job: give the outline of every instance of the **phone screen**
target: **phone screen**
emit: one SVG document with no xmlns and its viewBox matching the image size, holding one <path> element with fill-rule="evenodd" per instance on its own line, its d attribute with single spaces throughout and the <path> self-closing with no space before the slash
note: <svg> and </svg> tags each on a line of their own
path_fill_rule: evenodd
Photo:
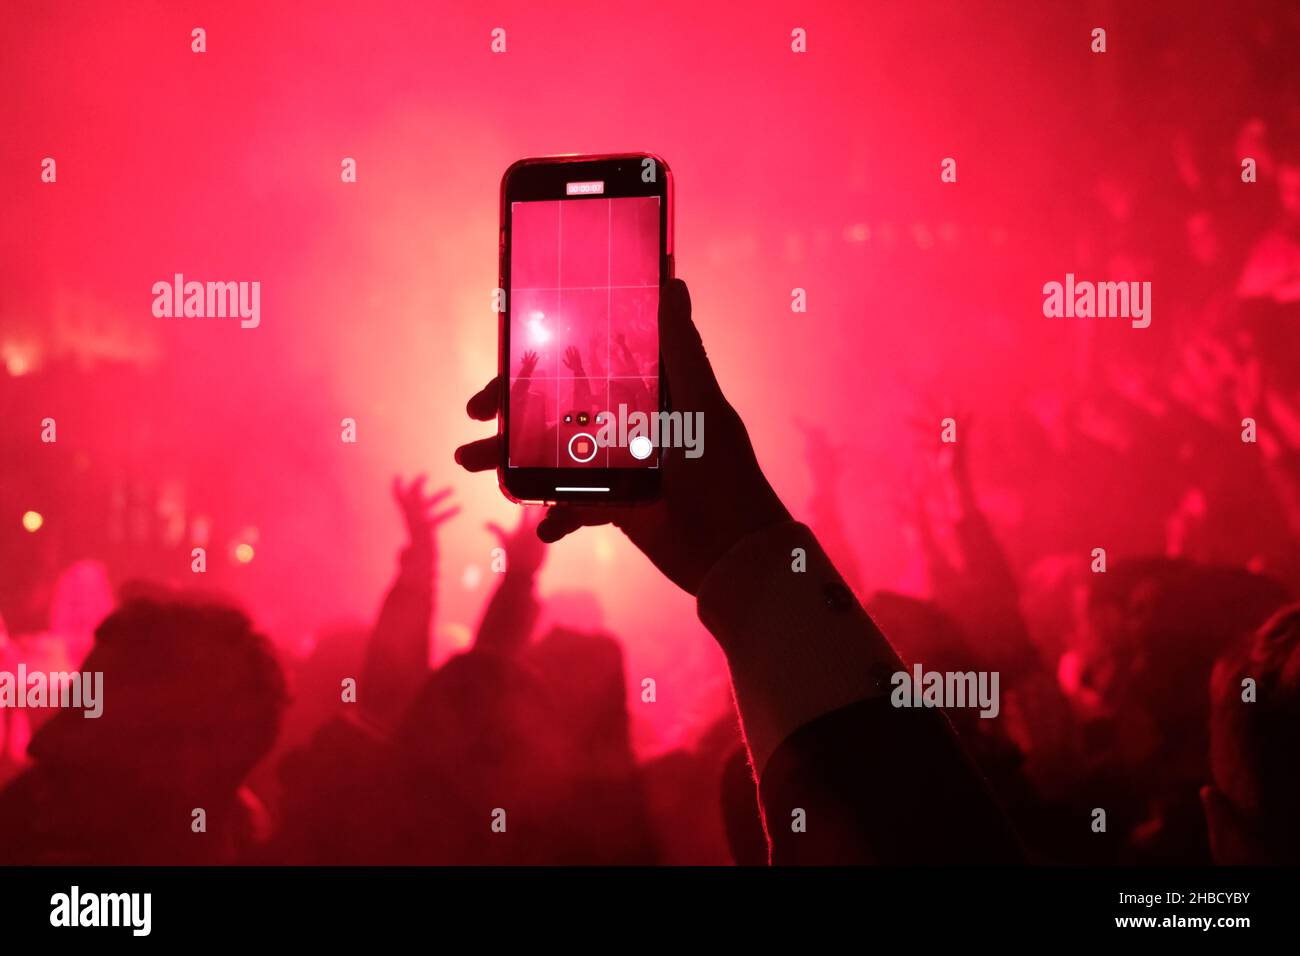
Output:
<svg viewBox="0 0 1300 956">
<path fill-rule="evenodd" d="M 658 317 L 661 201 L 660 196 L 596 197 L 511 202 L 509 373 L 508 468 L 582 469 L 659 467 L 659 449 L 635 427 L 639 419 L 653 419 L 660 408 Z"/>
</svg>

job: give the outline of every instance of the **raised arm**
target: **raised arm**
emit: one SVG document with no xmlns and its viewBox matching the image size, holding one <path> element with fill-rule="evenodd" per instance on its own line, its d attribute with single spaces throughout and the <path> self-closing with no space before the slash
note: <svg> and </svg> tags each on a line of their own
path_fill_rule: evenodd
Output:
<svg viewBox="0 0 1300 956">
<path fill-rule="evenodd" d="M 709 447 L 698 459 L 665 453 L 663 498 L 650 505 L 630 508 L 552 506 L 537 529 L 542 540 L 555 541 L 585 525 L 613 523 L 673 582 L 696 597 L 700 617 L 725 651 L 768 829 L 773 863 L 849 863 L 948 860 L 998 861 L 1019 859 L 1017 842 L 944 718 L 937 711 L 891 708 L 889 675 L 902 668 L 893 649 L 870 620 L 805 525 L 796 524 L 762 473 L 741 419 L 722 394 L 692 319 L 687 286 L 675 279 L 662 290 L 660 322 L 665 370 L 677 410 L 702 413 L 708 421 Z M 494 437 L 458 448 L 456 460 L 471 471 L 490 470 L 498 461 Z M 469 401 L 470 416 L 485 421 L 494 417 L 501 392 L 495 383 Z M 798 809 L 806 812 L 806 830 L 798 833 L 791 825 Z"/>
<path fill-rule="evenodd" d="M 528 644 L 540 610 L 535 591 L 535 579 L 544 561 L 548 546 L 536 536 L 538 517 L 526 510 L 521 513 L 517 527 L 511 533 L 495 524 L 488 524 L 487 529 L 496 536 L 505 555 L 505 566 L 500 575 L 500 582 L 487 605 L 477 631 L 474 648 L 512 656 Z"/>
<path fill-rule="evenodd" d="M 414 697 L 427 674 L 435 599 L 436 528 L 458 512 L 458 507 L 438 509 L 452 492 L 447 488 L 427 496 L 423 489 L 427 477 L 421 476 L 404 487 L 398 478 L 393 481 L 393 494 L 405 521 L 409 541 L 399 556 L 399 572 L 388 591 L 367 644 L 357 701 L 367 717 L 389 728 Z"/>
</svg>

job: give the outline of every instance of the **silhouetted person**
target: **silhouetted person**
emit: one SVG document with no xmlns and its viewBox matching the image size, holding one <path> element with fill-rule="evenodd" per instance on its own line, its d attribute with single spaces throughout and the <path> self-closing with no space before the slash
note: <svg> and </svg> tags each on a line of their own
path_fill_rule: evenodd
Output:
<svg viewBox="0 0 1300 956">
<path fill-rule="evenodd" d="M 103 709 L 100 718 L 86 718 L 81 710 L 61 709 L 34 737 L 28 749 L 33 765 L 0 793 L 0 862 L 52 864 L 203 864 L 236 862 L 266 836 L 266 817 L 242 783 L 256 763 L 272 748 L 286 702 L 284 675 L 270 645 L 240 610 L 211 604 L 136 599 L 114 612 L 96 629 L 94 645 L 81 670 L 103 672 Z"/>
<path fill-rule="evenodd" d="M 367 716 L 386 728 L 394 725 L 414 698 L 428 672 L 431 653 L 432 624 L 435 611 L 436 529 L 459 512 L 459 507 L 441 507 L 452 491 L 448 487 L 429 495 L 423 491 L 426 478 L 422 474 L 405 487 L 395 478 L 392 489 L 408 533 L 408 543 L 399 555 L 399 571 L 384 600 L 366 648 L 356 699 Z"/>
<path fill-rule="evenodd" d="M 392 490 L 407 531 L 407 542 L 399 553 L 399 570 L 386 595 L 369 636 L 352 648 L 323 643 L 301 671 L 311 682 L 304 690 L 312 695 L 307 712 L 325 717 L 307 742 L 301 742 L 279 762 L 277 779 L 283 790 L 282 827 L 267 855 L 274 861 L 302 864 L 392 863 L 393 848 L 386 843 L 388 814 L 392 811 L 395 767 L 390 738 L 429 678 L 432 626 L 436 605 L 437 529 L 460 510 L 445 504 L 451 489 L 426 494 L 423 474 L 405 485 L 395 477 Z"/>
<path fill-rule="evenodd" d="M 451 658 L 428 679 L 394 737 L 395 812 L 390 813 L 387 840 L 397 862 L 446 865 L 537 864 L 552 862 L 564 849 L 561 831 L 552 824 L 556 814 L 572 809 L 565 806 L 567 755 L 562 737 L 552 727 L 549 694 L 537 677 L 515 659 L 477 648 Z M 505 832 L 493 830 L 494 815 L 500 819 Z"/>
<path fill-rule="evenodd" d="M 557 832 L 558 863 L 611 864 L 654 864 L 659 858 L 649 814 L 643 778 L 632 749 L 623 653 L 620 643 L 608 635 L 556 628 L 526 650 L 523 660 L 547 692 L 549 729 L 565 754 L 563 807 L 552 823 Z"/>
</svg>

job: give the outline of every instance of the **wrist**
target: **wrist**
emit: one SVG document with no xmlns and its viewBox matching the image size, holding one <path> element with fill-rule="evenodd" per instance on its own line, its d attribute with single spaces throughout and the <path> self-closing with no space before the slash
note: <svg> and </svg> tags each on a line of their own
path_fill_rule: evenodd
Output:
<svg viewBox="0 0 1300 956">
<path fill-rule="evenodd" d="M 777 526 L 794 523 L 793 517 L 771 489 L 767 488 L 759 497 L 759 503 L 735 508 L 731 513 L 737 519 L 721 528 L 716 540 L 721 543 L 708 567 L 704 568 L 704 577 L 743 543 L 752 537 Z"/>
</svg>

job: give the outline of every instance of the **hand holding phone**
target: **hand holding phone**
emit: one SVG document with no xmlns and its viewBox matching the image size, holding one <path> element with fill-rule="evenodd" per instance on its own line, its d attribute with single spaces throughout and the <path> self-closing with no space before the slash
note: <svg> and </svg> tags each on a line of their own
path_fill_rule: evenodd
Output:
<svg viewBox="0 0 1300 956">
<path fill-rule="evenodd" d="M 678 447 L 663 450 L 663 494 L 651 503 L 626 506 L 598 506 L 563 503 L 552 506 L 536 530 L 541 539 L 552 543 L 583 526 L 614 523 L 672 581 L 693 595 L 711 567 L 747 534 L 792 519 L 761 471 L 743 423 L 721 392 L 692 319 L 689 293 L 684 282 L 674 279 L 665 286 L 660 297 L 659 319 L 664 379 L 671 382 L 673 409 L 702 414 L 708 438 L 701 455 L 691 459 Z M 459 447 L 455 460 L 472 473 L 497 468 L 502 438 L 498 435 Z M 497 417 L 506 389 L 500 376 L 469 400 L 467 411 L 473 420 L 488 421 Z"/>
</svg>

